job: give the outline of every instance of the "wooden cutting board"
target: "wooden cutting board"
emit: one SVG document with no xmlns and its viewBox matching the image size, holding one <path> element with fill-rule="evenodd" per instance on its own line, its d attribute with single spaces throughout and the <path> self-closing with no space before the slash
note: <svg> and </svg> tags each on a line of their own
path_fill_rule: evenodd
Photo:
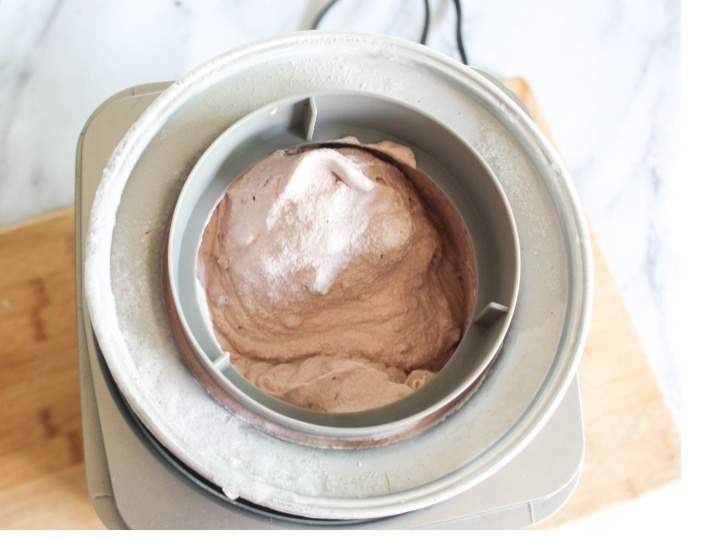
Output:
<svg viewBox="0 0 720 540">
<path fill-rule="evenodd" d="M 104 528 L 89 500 L 84 474 L 75 322 L 74 229 L 73 209 L 67 209 L 0 231 L 0 529 L 83 529 Z M 586 436 L 585 464 L 579 485 L 567 504 L 539 528 L 555 528 L 680 480 L 680 435 L 643 351 L 617 287 L 594 237 L 595 291 L 593 315 L 587 345 L 578 371 Z M 532 90 L 522 78 L 505 81 L 527 105 L 540 128 L 551 138 L 547 125 Z"/>
</svg>

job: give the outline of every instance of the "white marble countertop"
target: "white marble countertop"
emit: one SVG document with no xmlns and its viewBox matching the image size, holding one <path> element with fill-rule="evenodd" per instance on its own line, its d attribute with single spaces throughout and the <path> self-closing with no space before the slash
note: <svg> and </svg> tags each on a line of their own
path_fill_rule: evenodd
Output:
<svg viewBox="0 0 720 540">
<path fill-rule="evenodd" d="M 589 0 L 511 0 L 463 1 L 465 44 L 469 63 L 502 78 L 522 75 L 533 86 L 576 184 L 592 224 L 676 420 L 680 422 L 679 231 L 675 222 L 680 162 L 680 4 L 678 0 Z M 262 38 L 307 28 L 326 1 L 116 0 L 102 2 L 87 0 L 2 0 L 0 6 L 0 228 L 74 203 L 75 150 L 79 134 L 88 117 L 103 101 L 120 90 L 143 83 L 175 80 L 201 63 L 229 49 Z M 423 8 L 421 0 L 341 1 L 326 16 L 321 28 L 377 32 L 417 41 L 422 30 Z M 450 0 L 430 0 L 432 21 L 427 46 L 458 59 L 454 35 L 455 13 Z M 593 527 L 638 522 L 643 512 L 624 512 L 593 521 Z M 673 502 L 673 494 L 656 498 L 651 510 Z"/>
</svg>

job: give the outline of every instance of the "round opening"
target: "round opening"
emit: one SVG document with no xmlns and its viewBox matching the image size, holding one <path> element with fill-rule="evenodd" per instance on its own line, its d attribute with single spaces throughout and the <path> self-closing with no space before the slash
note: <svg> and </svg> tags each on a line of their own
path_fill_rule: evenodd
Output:
<svg viewBox="0 0 720 540">
<path fill-rule="evenodd" d="M 299 442 L 319 446 L 357 446 L 377 444 L 407 435 L 429 425 L 460 405 L 476 389 L 500 348 L 515 307 L 519 281 L 519 242 L 511 211 L 497 180 L 479 155 L 450 128 L 404 104 L 375 96 L 348 92 L 303 96 L 271 105 L 242 118 L 222 134 L 200 158 L 185 183 L 174 212 L 167 246 L 166 299 L 175 333 L 186 360 L 196 376 L 218 400 L 267 433 Z M 366 145 L 389 140 L 410 148 L 416 156 L 416 169 L 395 163 L 427 200 L 449 200 L 451 212 L 459 216 L 460 235 L 468 240 L 467 255 L 474 272 L 469 273 L 475 281 L 467 290 L 473 293 L 467 302 L 470 315 L 461 341 L 444 367 L 427 383 L 405 397 L 378 408 L 348 413 L 319 412 L 287 403 L 259 389 L 237 371 L 218 342 L 208 317 L 205 293 L 196 277 L 198 253 L 207 222 L 230 185 L 251 167 L 277 150 L 304 145 L 327 145 L 351 135 Z"/>
</svg>

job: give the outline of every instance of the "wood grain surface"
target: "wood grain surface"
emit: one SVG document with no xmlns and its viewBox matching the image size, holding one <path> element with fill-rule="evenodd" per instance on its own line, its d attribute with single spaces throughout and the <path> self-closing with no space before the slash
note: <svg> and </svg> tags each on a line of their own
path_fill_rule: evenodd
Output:
<svg viewBox="0 0 720 540">
<path fill-rule="evenodd" d="M 84 476 L 75 319 L 74 253 L 73 210 L 66 209 L 0 232 L 0 529 L 95 529 L 103 527 L 90 502 Z M 594 237 L 595 295 L 589 339 L 578 371 L 586 436 L 585 464 L 579 485 L 566 505 L 538 528 L 555 528 L 680 480 L 680 439 L 676 426 L 640 344 L 617 287 Z M 550 137 L 549 129 L 530 87 L 522 78 L 505 81 L 524 100 L 541 129 Z"/>
</svg>

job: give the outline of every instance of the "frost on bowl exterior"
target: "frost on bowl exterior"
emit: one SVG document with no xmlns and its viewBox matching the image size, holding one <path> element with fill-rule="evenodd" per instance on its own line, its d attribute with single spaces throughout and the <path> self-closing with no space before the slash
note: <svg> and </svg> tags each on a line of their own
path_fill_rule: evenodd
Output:
<svg viewBox="0 0 720 540">
<path fill-rule="evenodd" d="M 278 37 L 234 50 L 193 71 L 159 96 L 122 140 L 107 166 L 93 205 L 86 243 L 85 290 L 91 322 L 110 373 L 127 403 L 161 444 L 196 473 L 221 488 L 226 495 L 294 515 L 327 519 L 366 519 L 384 517 L 423 508 L 449 498 L 485 480 L 525 448 L 553 414 L 574 378 L 589 326 L 592 291 L 592 265 L 589 236 L 579 200 L 560 157 L 523 111 L 489 80 L 443 55 L 402 40 L 360 34 L 315 32 Z M 162 283 L 169 225 L 184 181 L 202 154 L 237 120 L 269 104 L 305 95 L 359 90 L 415 108 L 455 131 L 484 161 L 502 186 L 512 211 L 523 253 L 517 307 L 493 370 L 479 389 L 445 422 L 440 422 L 414 436 L 377 448 L 318 449 L 266 436 L 211 398 L 183 363 L 163 306 Z M 457 205 L 471 233 L 475 222 L 468 202 L 484 197 L 480 187 L 470 193 L 440 182 L 427 160 L 421 167 Z M 318 437 L 313 424 L 282 414 L 294 430 Z M 467 334 L 457 349 L 473 350 L 477 344 Z M 300 143 L 286 140 L 282 148 Z M 319 430 L 333 432 L 331 424 Z"/>
</svg>

